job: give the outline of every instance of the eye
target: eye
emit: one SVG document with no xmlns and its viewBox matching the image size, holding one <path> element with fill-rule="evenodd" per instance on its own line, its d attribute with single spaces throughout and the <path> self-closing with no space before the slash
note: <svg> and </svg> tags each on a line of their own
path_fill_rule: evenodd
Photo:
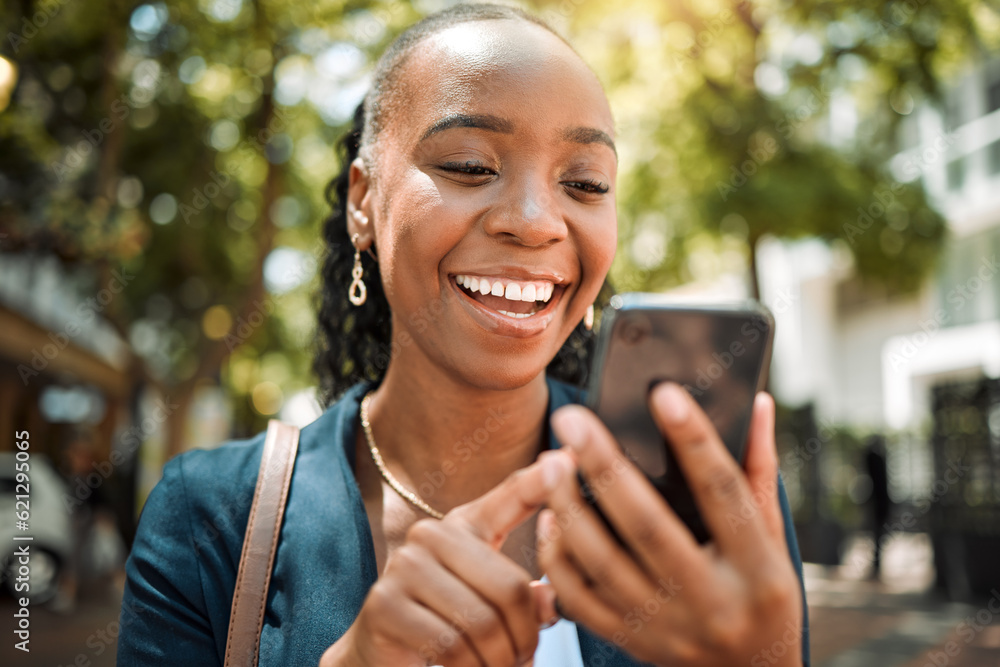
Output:
<svg viewBox="0 0 1000 667">
<path fill-rule="evenodd" d="M 444 171 L 454 175 L 461 180 L 468 181 L 474 181 L 483 180 L 483 177 L 487 177 L 497 175 L 494 170 L 477 161 L 469 160 L 471 161 L 460 162 L 454 161 L 442 163 L 439 168 Z"/>
<path fill-rule="evenodd" d="M 609 190 L 609 186 L 606 184 L 596 180 L 567 181 L 565 184 L 585 192 L 599 194 L 606 194 Z"/>
<path fill-rule="evenodd" d="M 610 190 L 609 185 L 598 180 L 594 179 L 577 179 L 579 180 L 563 181 L 563 185 L 567 187 L 571 196 L 580 201 L 595 201 L 600 199 L 602 195 L 607 194 Z"/>
</svg>

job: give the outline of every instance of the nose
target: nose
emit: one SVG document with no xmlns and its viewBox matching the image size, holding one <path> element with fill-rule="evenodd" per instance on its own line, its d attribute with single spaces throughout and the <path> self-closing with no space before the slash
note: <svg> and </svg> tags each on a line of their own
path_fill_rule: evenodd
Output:
<svg viewBox="0 0 1000 667">
<path fill-rule="evenodd" d="M 539 178 L 526 175 L 512 183 L 502 194 L 502 201 L 484 218 L 484 229 L 492 237 L 530 247 L 550 245 L 566 238 L 568 230 L 560 208 L 556 203 L 554 195 Z"/>
</svg>

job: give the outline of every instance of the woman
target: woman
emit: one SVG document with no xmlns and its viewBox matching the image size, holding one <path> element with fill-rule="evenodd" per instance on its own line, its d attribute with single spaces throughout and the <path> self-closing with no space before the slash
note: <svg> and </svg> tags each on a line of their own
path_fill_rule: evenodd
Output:
<svg viewBox="0 0 1000 667">
<path fill-rule="evenodd" d="M 330 248 L 321 321 L 327 344 L 317 363 L 327 395 L 341 397 L 320 419 L 304 429 L 272 576 L 260 645 L 262 665 L 520 665 L 634 665 L 636 659 L 662 665 L 796 665 L 808 663 L 798 558 L 783 492 L 777 484 L 772 401 L 762 394 L 756 404 L 744 472 L 730 459 L 701 410 L 674 384 L 657 387 L 650 407 L 672 441 L 717 541 L 701 549 L 652 488 L 623 458 L 598 419 L 579 406 L 581 392 L 545 373 L 579 378 L 587 315 L 602 289 L 616 244 L 614 124 L 597 77 L 567 44 L 537 20 L 507 7 L 473 4 L 432 15 L 403 34 L 380 60 L 371 93 L 347 143 L 346 172 L 333 184 L 337 211 L 326 227 Z M 172 459 L 145 507 L 129 564 L 118 657 L 123 665 L 182 661 L 221 665 L 236 571 L 263 442 L 259 438 Z M 592 510 L 578 503 L 577 468 L 589 479 L 606 479 L 598 500 L 629 549 L 618 546 Z"/>
</svg>

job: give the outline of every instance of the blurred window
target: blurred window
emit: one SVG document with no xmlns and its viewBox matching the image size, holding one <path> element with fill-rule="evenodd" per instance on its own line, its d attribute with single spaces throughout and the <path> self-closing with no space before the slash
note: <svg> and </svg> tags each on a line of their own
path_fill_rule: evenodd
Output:
<svg viewBox="0 0 1000 667">
<path fill-rule="evenodd" d="M 1000 80 L 997 80 L 988 85 L 987 90 L 987 95 L 986 100 L 987 104 L 986 115 L 1000 109 Z"/>
<path fill-rule="evenodd" d="M 1000 277 L 995 268 L 996 258 L 1000 257 L 1000 226 L 963 238 L 955 238 L 946 247 L 942 255 L 937 285 L 939 307 L 945 310 L 948 316 L 946 326 L 961 326 L 1000 318 Z"/>
</svg>

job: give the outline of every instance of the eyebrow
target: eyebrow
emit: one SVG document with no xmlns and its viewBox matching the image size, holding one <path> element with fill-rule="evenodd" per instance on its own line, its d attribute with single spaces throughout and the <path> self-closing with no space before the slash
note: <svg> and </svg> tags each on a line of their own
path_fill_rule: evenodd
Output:
<svg viewBox="0 0 1000 667">
<path fill-rule="evenodd" d="M 601 143 L 607 146 L 617 155 L 616 147 L 611 137 L 603 131 L 594 128 L 580 127 L 575 127 L 564 132 L 563 138 L 571 142 L 583 144 Z"/>
<path fill-rule="evenodd" d="M 493 115 L 485 114 L 452 114 L 437 121 L 427 129 L 421 137 L 422 141 L 437 133 L 449 129 L 459 127 L 483 129 L 504 134 L 512 134 L 514 130 L 513 124 L 509 121 Z"/>
<path fill-rule="evenodd" d="M 514 134 L 514 124 L 508 120 L 489 114 L 451 114 L 440 119 L 431 125 L 423 134 L 420 139 L 420 142 L 444 130 L 455 128 L 469 128 L 482 129 L 503 134 Z M 599 143 L 608 146 L 617 155 L 616 147 L 611 137 L 605 132 L 594 128 L 582 127 L 576 127 L 565 130 L 561 138 L 574 143 L 583 144 Z"/>
</svg>

